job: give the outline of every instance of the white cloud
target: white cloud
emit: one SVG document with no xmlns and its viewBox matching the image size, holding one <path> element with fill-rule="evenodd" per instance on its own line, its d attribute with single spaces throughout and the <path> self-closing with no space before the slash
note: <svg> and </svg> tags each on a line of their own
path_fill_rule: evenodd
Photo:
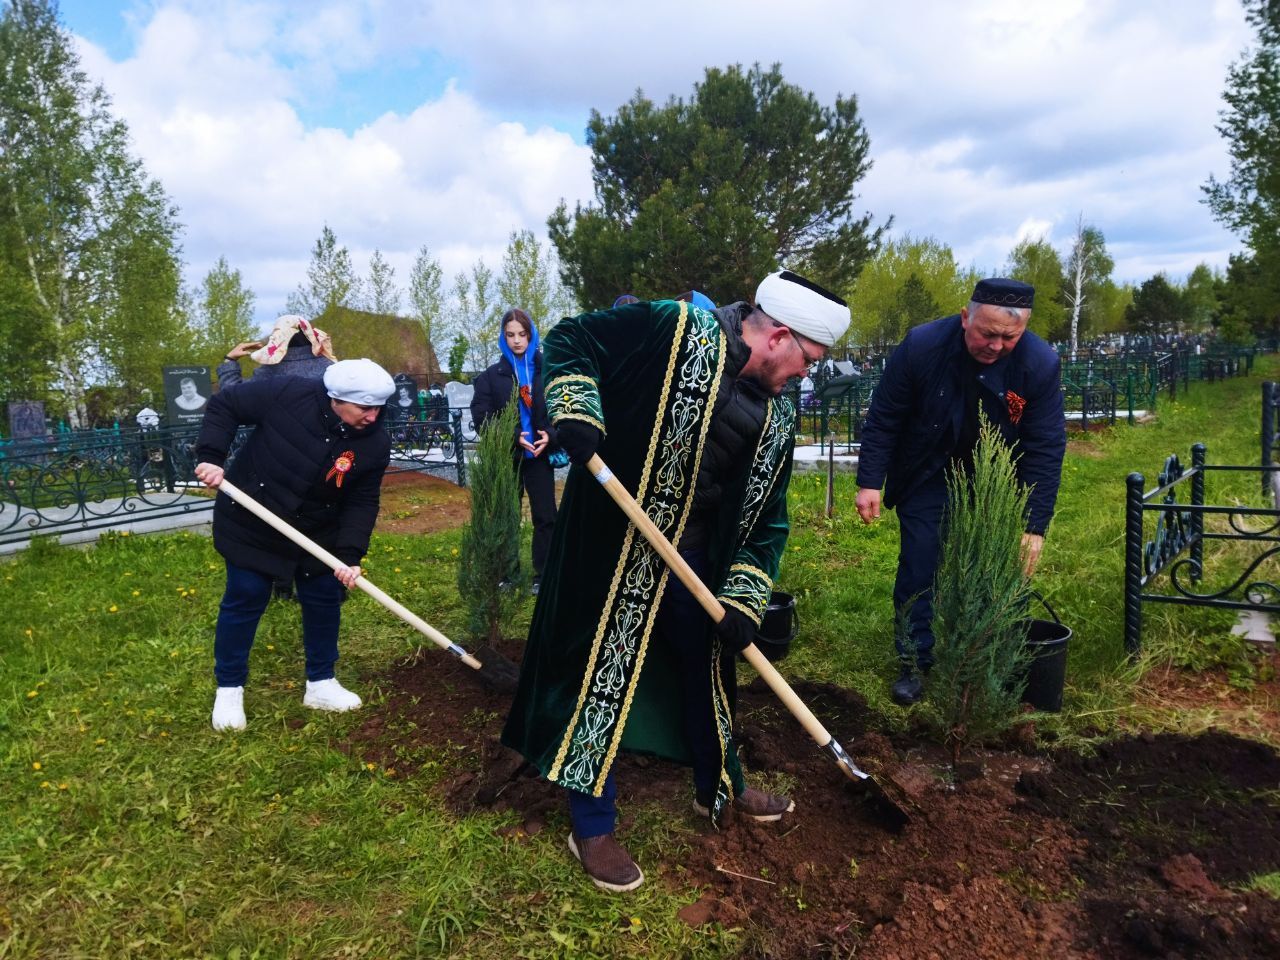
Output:
<svg viewBox="0 0 1280 960">
<path fill-rule="evenodd" d="M 785 77 L 826 102 L 855 93 L 872 142 L 874 168 L 857 192 L 878 223 L 894 215 L 894 233 L 931 236 L 951 246 L 962 264 L 998 269 L 1018 239 L 1040 230 L 1062 247 L 1080 213 L 1106 234 L 1121 279 L 1141 280 L 1159 268 L 1183 274 L 1201 259 L 1219 266 L 1239 244 L 1212 221 L 1199 196 L 1207 175 L 1227 171 L 1226 152 L 1214 129 L 1226 68 L 1251 41 L 1238 0 L 1170 4 L 1163 0 L 982 0 L 960 5 L 908 0 L 890 5 L 863 0 L 796 0 L 781 11 L 773 2 L 654 0 L 643 10 L 597 0 L 479 0 L 466 4 L 377 0 L 155 0 L 136 17 L 133 54 L 119 63 L 87 45 L 84 64 L 111 91 L 149 169 L 182 207 L 188 257 L 196 277 L 223 252 L 247 274 L 269 316 L 298 281 L 321 223 L 327 222 L 358 258 L 379 246 L 404 280 L 415 249 L 427 242 L 452 273 L 484 254 L 494 266 L 511 229 L 542 230 L 557 200 L 591 200 L 590 151 L 544 121 L 580 131 L 592 107 L 610 115 L 640 87 L 654 100 L 689 95 L 707 66 L 781 62 Z M 307 118 L 338 102 L 364 110 L 348 130 L 318 126 Z"/>
<path fill-rule="evenodd" d="M 264 28 L 246 29 L 232 18 L 226 30 L 185 10 L 164 8 L 144 25 L 133 57 L 116 64 L 93 46 L 82 45 L 84 67 L 105 83 L 148 168 L 180 206 L 192 283 L 223 254 L 258 294 L 260 319 L 265 321 L 282 309 L 285 296 L 303 279 L 309 250 L 326 222 L 362 269 L 373 248 L 380 248 L 404 281 L 418 249 L 427 243 L 450 275 L 483 255 L 495 266 L 511 230 L 528 228 L 542 235 L 547 216 L 562 196 L 576 198 L 590 193 L 589 150 L 550 128 L 530 129 L 499 117 L 453 85 L 406 116 L 387 112 L 352 132 L 305 125 L 291 101 L 297 74 L 266 55 L 258 44 L 272 34 Z M 344 22 L 339 17 L 319 39 L 301 46 L 323 52 L 327 36 L 340 35 Z"/>
</svg>

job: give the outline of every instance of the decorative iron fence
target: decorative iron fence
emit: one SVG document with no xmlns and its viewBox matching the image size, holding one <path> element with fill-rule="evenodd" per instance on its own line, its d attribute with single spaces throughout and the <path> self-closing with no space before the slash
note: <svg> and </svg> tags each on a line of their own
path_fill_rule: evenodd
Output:
<svg viewBox="0 0 1280 960">
<path fill-rule="evenodd" d="M 53 434 L 43 438 L 0 443 L 0 547 L 43 535 L 102 530 L 146 520 L 163 520 L 211 511 L 214 497 L 194 476 L 197 427 L 164 427 L 147 430 L 124 429 Z M 392 440 L 392 466 L 436 474 L 462 485 L 466 485 L 466 454 L 461 412 L 453 409 L 448 420 L 400 420 L 387 424 Z M 241 428 L 233 444 L 231 458 L 242 445 L 252 428 Z"/>
<path fill-rule="evenodd" d="M 1165 603 L 1280 613 L 1280 587 L 1268 580 L 1253 578 L 1261 563 L 1280 553 L 1280 509 L 1205 504 L 1205 480 L 1210 473 L 1262 472 L 1264 484 L 1280 467 L 1271 465 L 1255 466 L 1207 465 L 1205 444 L 1196 444 L 1191 448 L 1192 466 L 1186 470 L 1175 454 L 1167 458 L 1153 490 L 1144 493 L 1145 479 L 1141 473 L 1132 473 L 1127 477 L 1125 552 L 1124 642 L 1127 653 L 1136 654 L 1141 646 L 1143 603 Z M 1208 541 L 1236 541 L 1254 543 L 1261 547 L 1238 576 L 1220 590 L 1200 587 L 1205 578 L 1204 546 Z M 1206 517 L 1225 517 L 1227 530 L 1205 530 Z M 1153 536 L 1146 540 L 1147 517 L 1154 517 Z M 1167 572 L 1166 592 L 1157 592 L 1157 586 Z"/>
</svg>

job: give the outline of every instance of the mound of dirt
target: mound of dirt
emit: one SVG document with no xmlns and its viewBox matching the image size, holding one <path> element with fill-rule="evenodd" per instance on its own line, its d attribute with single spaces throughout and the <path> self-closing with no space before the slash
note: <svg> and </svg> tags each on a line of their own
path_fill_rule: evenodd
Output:
<svg viewBox="0 0 1280 960">
<path fill-rule="evenodd" d="M 656 810 L 689 824 L 690 832 L 664 862 L 642 862 L 648 876 L 703 886 L 704 894 L 679 912 L 689 925 L 718 922 L 752 930 L 749 953 L 759 957 L 941 958 L 1274 958 L 1280 955 L 1280 901 L 1239 888 L 1251 876 L 1280 871 L 1280 756 L 1264 745 L 1223 734 L 1136 738 L 1107 744 L 1093 756 L 996 751 L 974 754 L 971 774 L 959 778 L 932 746 L 885 737 L 881 720 L 854 692 L 828 685 L 797 683 L 795 689 L 858 763 L 907 789 L 919 809 L 897 832 L 813 744 L 766 687 L 758 682 L 740 690 L 738 728 L 746 770 L 784 773 L 795 785 L 796 812 L 777 824 L 762 825 L 731 816 L 719 832 L 693 818 L 687 770 L 652 758 L 624 756 L 617 767 L 623 841 L 637 809 Z M 352 736 L 347 748 L 384 765 L 448 747 L 459 759 L 454 773 L 435 786 L 445 803 L 457 811 L 512 810 L 521 825 L 506 831 L 513 843 L 565 819 L 563 795 L 497 742 L 510 699 L 480 684 L 470 669 L 429 651 L 430 664 L 406 660 L 380 679 L 388 700 Z M 509 643 L 501 650 L 518 663 L 521 644 Z"/>
</svg>

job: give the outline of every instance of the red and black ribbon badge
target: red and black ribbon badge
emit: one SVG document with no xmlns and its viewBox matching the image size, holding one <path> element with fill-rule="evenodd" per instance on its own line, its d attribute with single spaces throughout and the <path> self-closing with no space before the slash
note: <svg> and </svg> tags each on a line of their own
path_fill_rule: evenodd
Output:
<svg viewBox="0 0 1280 960">
<path fill-rule="evenodd" d="M 520 385 L 519 392 L 521 399 L 528 409 L 532 409 L 532 397 L 530 385 Z"/>
<path fill-rule="evenodd" d="M 1026 404 L 1026 400 L 1011 390 L 1006 392 L 1005 398 L 1008 406 L 1010 420 L 1012 424 L 1017 425 L 1021 418 Z"/>
<path fill-rule="evenodd" d="M 332 468 L 328 472 L 325 478 L 326 482 L 330 480 L 335 480 L 335 484 L 339 489 L 342 485 L 345 474 L 351 470 L 354 464 L 355 453 L 349 450 L 343 452 L 336 458 Z"/>
</svg>

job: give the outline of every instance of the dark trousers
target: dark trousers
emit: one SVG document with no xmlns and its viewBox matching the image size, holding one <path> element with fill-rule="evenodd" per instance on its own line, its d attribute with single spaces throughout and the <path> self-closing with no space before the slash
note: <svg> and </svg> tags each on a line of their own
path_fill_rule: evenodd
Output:
<svg viewBox="0 0 1280 960">
<path fill-rule="evenodd" d="M 947 503 L 945 474 L 940 472 L 896 506 L 901 533 L 899 559 L 893 594 L 894 609 L 900 617 L 904 611 L 909 618 L 909 641 L 895 631 L 895 644 L 899 656 L 905 664 L 910 664 L 913 656 L 922 670 L 932 666 L 934 639 L 932 628 L 933 610 L 932 589 L 941 549 L 941 526 Z"/>
<path fill-rule="evenodd" d="M 242 686 L 247 681 L 249 656 L 259 621 L 271 597 L 273 578 L 227 562 L 227 583 L 219 611 L 215 634 L 215 675 L 218 686 Z M 346 590 L 331 573 L 307 576 L 299 572 L 295 579 L 297 597 L 301 607 L 307 680 L 316 681 L 332 678 L 338 657 L 338 638 L 341 606 Z"/>
<path fill-rule="evenodd" d="M 541 578 L 549 552 L 556 519 L 556 508 L 554 488 L 554 471 L 548 457 L 545 453 L 541 456 L 533 458 L 521 457 L 520 470 L 523 491 L 528 493 L 533 525 L 532 560 L 535 578 Z"/>
<path fill-rule="evenodd" d="M 706 631 L 710 628 L 710 619 L 696 599 L 672 573 L 668 579 L 655 623 L 653 642 L 666 644 L 677 655 L 679 676 L 671 679 L 681 684 L 684 707 L 683 726 L 686 742 L 692 756 L 695 798 L 708 808 L 714 796 L 721 768 L 720 746 L 711 693 L 712 647 Z M 613 832 L 617 821 L 616 790 L 613 773 L 609 772 L 600 798 L 568 789 L 570 813 L 575 834 L 581 839 Z M 698 551 L 682 555 L 699 577 L 705 580 L 706 556 Z M 745 784 L 735 784 L 735 793 L 741 793 Z"/>
</svg>

